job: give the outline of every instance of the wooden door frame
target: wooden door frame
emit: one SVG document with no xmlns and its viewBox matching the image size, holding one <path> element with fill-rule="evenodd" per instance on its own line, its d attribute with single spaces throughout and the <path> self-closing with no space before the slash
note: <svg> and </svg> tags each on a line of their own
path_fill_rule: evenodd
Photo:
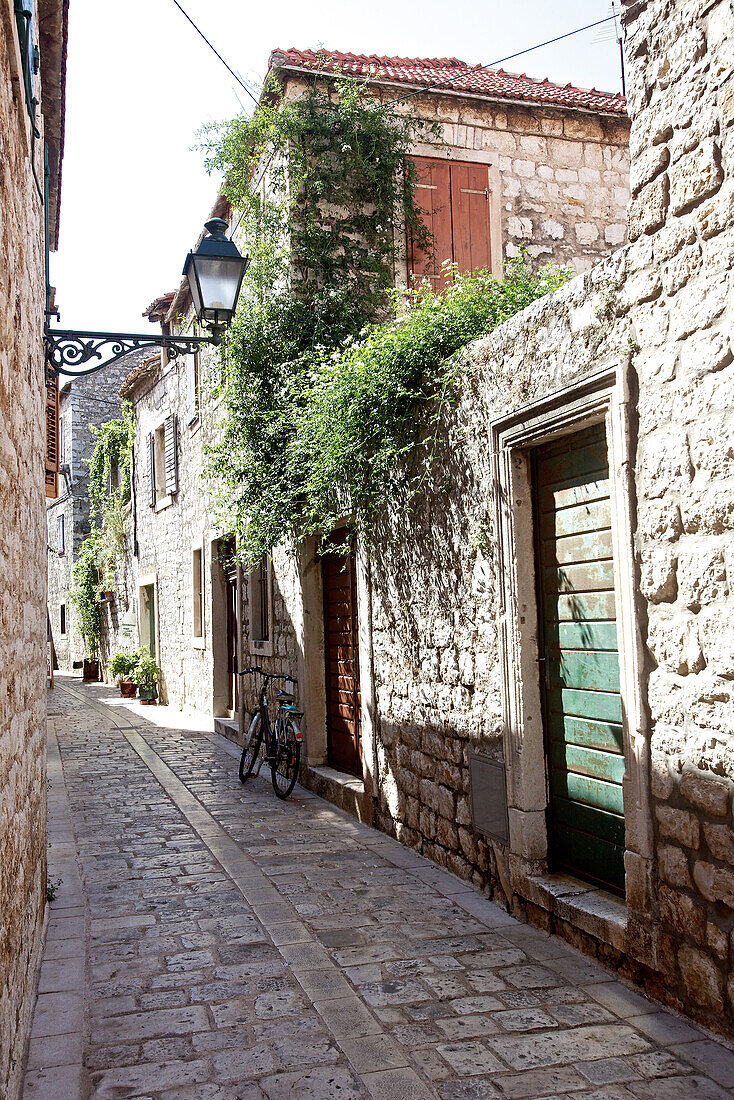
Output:
<svg viewBox="0 0 734 1100">
<path fill-rule="evenodd" d="M 609 459 L 615 586 L 624 740 L 625 873 L 626 903 L 618 907 L 565 899 L 560 908 L 567 920 L 653 967 L 657 958 L 657 938 L 652 915 L 656 908 L 654 877 L 654 844 L 650 790 L 650 748 L 642 691 L 643 651 L 636 610 L 636 587 L 632 529 L 634 486 L 630 460 L 629 399 L 626 383 L 626 364 L 621 363 L 584 378 L 493 421 L 490 428 L 498 560 L 498 622 L 509 827 L 510 870 L 513 889 L 542 907 L 559 911 L 552 880 L 548 878 L 548 844 L 546 824 L 547 786 L 540 683 L 538 668 L 539 647 L 530 451 L 536 446 L 601 421 L 605 422 Z"/>
<path fill-rule="evenodd" d="M 412 145 L 408 155 L 412 157 L 424 157 L 436 160 L 486 166 L 488 170 L 489 184 L 489 213 L 491 272 L 500 281 L 504 279 L 502 217 L 502 184 L 499 166 L 499 154 L 494 151 L 461 148 L 450 144 L 417 142 Z M 396 258 L 396 283 L 401 286 L 408 286 L 410 281 L 410 263 L 405 222 L 403 217 L 395 224 Z"/>
<path fill-rule="evenodd" d="M 301 544 L 299 570 L 301 585 L 301 606 L 294 610 L 294 624 L 299 645 L 298 672 L 301 705 L 304 711 L 305 751 L 308 765 L 312 767 L 327 767 L 325 650 L 322 579 L 317 537 L 310 537 Z M 376 716 L 376 694 L 373 665 L 371 588 L 370 576 L 371 566 L 368 552 L 358 541 L 356 549 L 356 576 L 361 706 L 361 725 L 363 781 L 365 798 L 370 799 L 376 796 L 377 769 L 375 728 Z"/>
</svg>

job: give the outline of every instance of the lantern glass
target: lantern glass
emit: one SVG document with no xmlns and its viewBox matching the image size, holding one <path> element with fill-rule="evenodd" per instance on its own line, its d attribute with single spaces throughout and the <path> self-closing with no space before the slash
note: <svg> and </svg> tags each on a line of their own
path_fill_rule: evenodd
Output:
<svg viewBox="0 0 734 1100">
<path fill-rule="evenodd" d="M 192 266 L 194 270 L 196 289 L 192 286 L 192 294 L 195 309 L 201 320 L 229 320 L 233 316 L 242 275 L 242 259 L 225 259 L 213 256 L 199 256 L 195 255 L 192 260 Z M 190 286 L 193 281 L 189 278 Z"/>
</svg>

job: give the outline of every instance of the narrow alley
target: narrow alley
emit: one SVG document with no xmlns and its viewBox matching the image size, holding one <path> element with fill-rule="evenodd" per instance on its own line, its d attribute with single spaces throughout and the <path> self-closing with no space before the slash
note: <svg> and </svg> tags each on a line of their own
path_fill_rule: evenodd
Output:
<svg viewBox="0 0 734 1100">
<path fill-rule="evenodd" d="M 277 801 L 266 778 L 239 785 L 236 747 L 215 734 L 169 726 L 193 723 L 163 707 L 144 714 L 102 685 L 83 685 L 62 677 L 49 697 L 49 878 L 61 884 L 51 910 L 23 1096 L 55 1100 L 83 1097 L 268 1098 L 442 1098 L 448 1100 L 501 1097 L 720 1098 L 734 1090 L 734 1056 L 725 1045 L 644 998 L 561 942 L 519 923 L 470 887 L 384 835 L 364 826 L 298 786 L 290 802 Z"/>
</svg>

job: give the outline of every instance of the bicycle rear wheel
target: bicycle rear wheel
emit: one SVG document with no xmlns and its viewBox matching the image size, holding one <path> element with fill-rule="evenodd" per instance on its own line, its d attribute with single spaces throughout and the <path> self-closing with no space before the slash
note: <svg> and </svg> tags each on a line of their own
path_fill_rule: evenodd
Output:
<svg viewBox="0 0 734 1100">
<path fill-rule="evenodd" d="M 271 774 L 274 791 L 279 798 L 284 799 L 288 797 L 292 791 L 298 778 L 301 746 L 295 724 L 291 719 L 286 719 L 276 727 L 276 753 L 274 761 L 271 767 Z"/>
<path fill-rule="evenodd" d="M 259 712 L 254 716 L 245 739 L 239 767 L 239 781 L 243 784 L 252 773 L 256 763 L 262 742 L 262 725 L 261 716 Z"/>
</svg>

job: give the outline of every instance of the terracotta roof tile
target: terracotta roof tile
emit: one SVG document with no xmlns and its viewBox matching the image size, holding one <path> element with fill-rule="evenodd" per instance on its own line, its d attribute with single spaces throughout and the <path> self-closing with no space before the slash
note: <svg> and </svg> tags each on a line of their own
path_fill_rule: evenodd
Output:
<svg viewBox="0 0 734 1100">
<path fill-rule="evenodd" d="M 626 114 L 626 101 L 623 95 L 559 84 L 522 75 L 470 65 L 455 58 L 405 58 L 322 51 L 290 49 L 284 50 L 276 49 L 270 55 L 269 68 L 304 68 L 329 73 L 339 71 L 347 75 L 379 78 L 384 81 L 429 87 L 439 85 L 441 90 L 456 91 L 484 97 L 524 101 L 560 107 L 576 108 L 605 113 Z"/>
</svg>

